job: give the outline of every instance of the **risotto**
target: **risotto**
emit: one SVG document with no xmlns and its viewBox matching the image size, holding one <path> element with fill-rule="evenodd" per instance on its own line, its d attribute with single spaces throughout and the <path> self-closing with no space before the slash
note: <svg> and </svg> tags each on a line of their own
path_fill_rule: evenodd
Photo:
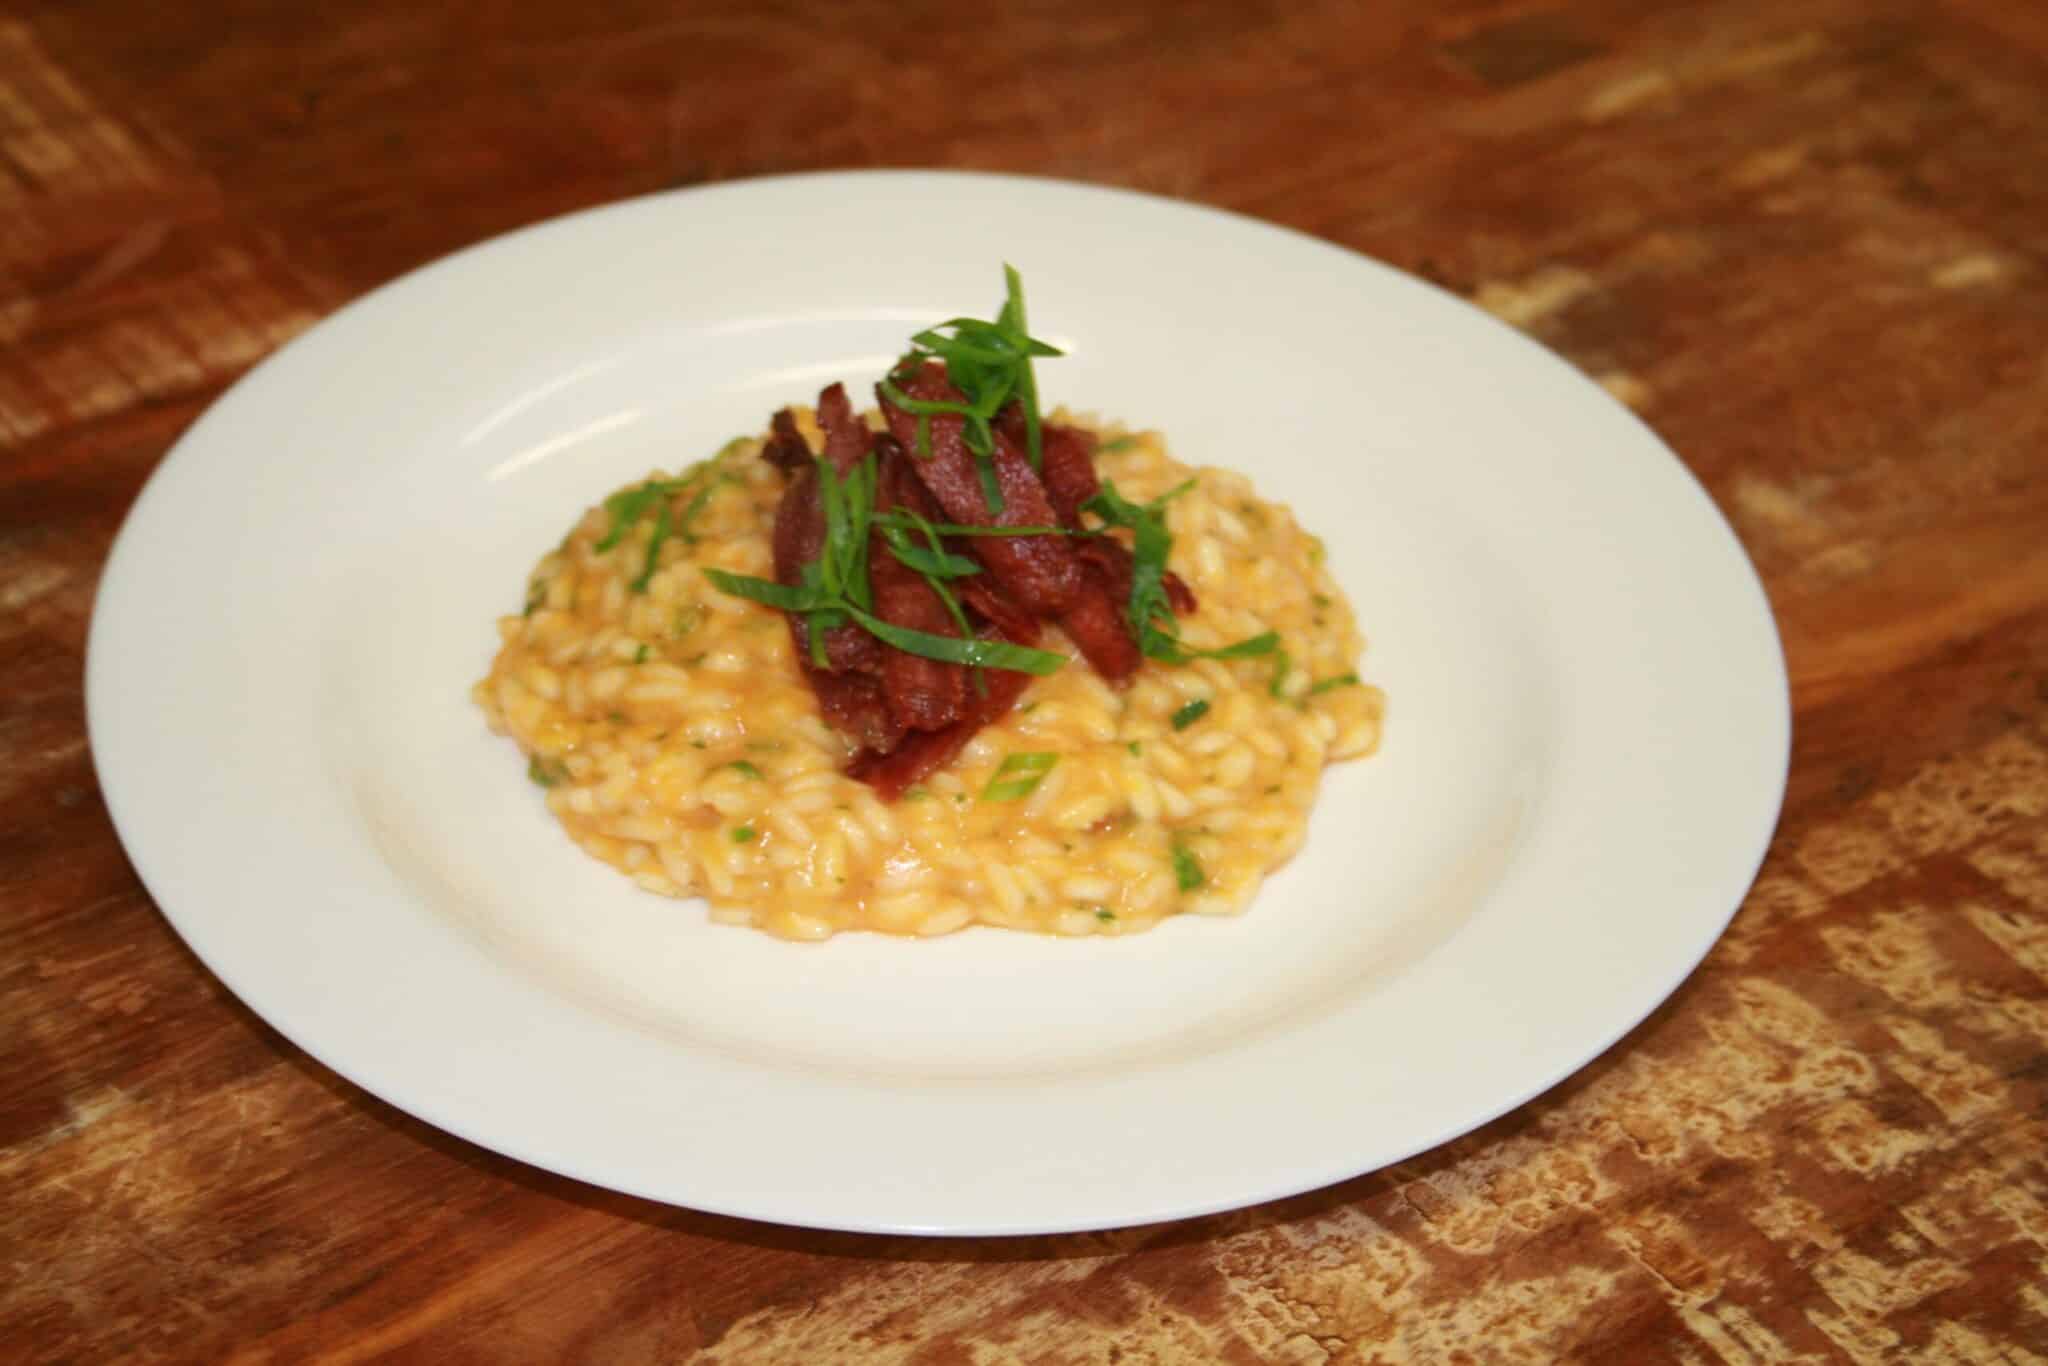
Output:
<svg viewBox="0 0 2048 1366">
<path fill-rule="evenodd" d="M 499 621 L 500 650 L 474 695 L 493 728 L 517 741 L 551 811 L 581 847 L 656 894 L 707 900 L 713 919 L 807 941 L 854 929 L 930 937 L 978 924 L 1064 935 L 1132 934 L 1177 913 L 1230 914 L 1244 909 L 1266 875 L 1298 851 L 1325 764 L 1370 754 L 1379 742 L 1384 696 L 1356 674 L 1362 643 L 1347 600 L 1324 566 L 1321 546 L 1285 507 L 1259 499 L 1244 475 L 1177 464 L 1157 434 L 1100 432 L 1099 472 L 1138 503 L 1195 482 L 1165 505 L 1174 569 L 1200 602 L 1181 634 L 1197 650 L 1277 631 L 1280 648 L 1258 657 L 1147 665 L 1120 691 L 1078 661 L 1030 682 L 1018 704 L 893 804 L 843 772 L 854 744 L 824 722 L 779 611 L 714 588 L 705 568 L 758 577 L 771 572 L 771 529 L 784 484 L 748 438 L 674 477 L 655 475 L 669 510 L 620 530 L 604 504 L 590 509 L 529 577 L 524 612 Z M 1073 654 L 1055 628 L 1040 645 Z"/>
</svg>

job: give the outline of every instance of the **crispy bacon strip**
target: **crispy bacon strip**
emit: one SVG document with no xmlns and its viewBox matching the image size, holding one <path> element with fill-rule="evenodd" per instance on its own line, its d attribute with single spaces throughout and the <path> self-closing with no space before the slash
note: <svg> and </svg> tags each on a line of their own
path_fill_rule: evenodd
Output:
<svg viewBox="0 0 2048 1366">
<path fill-rule="evenodd" d="M 771 435 L 764 444 L 761 456 L 787 476 L 792 477 L 811 466 L 813 457 L 796 424 L 794 414 L 787 408 L 776 411 L 771 420 Z"/>
<path fill-rule="evenodd" d="M 950 521 L 975 526 L 1052 525 L 1056 517 L 1044 488 L 1017 446 L 998 439 L 993 458 L 996 480 L 1005 504 L 1001 514 L 991 515 L 980 482 L 975 454 L 964 444 L 963 419 L 954 414 L 929 417 L 930 455 L 919 453 L 916 442 L 919 419 L 881 397 L 882 407 L 892 435 L 912 456 L 912 466 Z M 977 537 L 976 556 L 1015 599 L 1038 614 L 1057 616 L 1083 588 L 1079 566 L 1063 537 L 1046 535 Z M 942 365 L 928 364 L 901 386 L 910 397 L 928 401 L 961 401 L 961 395 L 946 378 Z"/>
<path fill-rule="evenodd" d="M 842 384 L 821 392 L 816 415 L 824 436 L 823 461 L 845 474 L 871 450 L 878 452 L 878 509 L 907 508 L 928 519 L 978 526 L 1060 525 L 1079 530 L 1081 506 L 1099 491 L 1091 434 L 1051 423 L 1042 428 L 1042 468 L 1034 472 L 1024 452 L 1026 439 L 1020 411 L 1009 409 L 994 423 L 993 469 L 1006 506 L 991 516 L 974 454 L 965 444 L 962 418 L 946 414 L 929 418 L 930 456 L 912 456 L 920 420 L 882 398 L 888 432 L 877 437 L 854 412 Z M 1023 673 L 985 668 L 978 691 L 969 686 L 970 670 L 888 647 L 855 625 L 826 633 L 826 667 L 812 664 L 804 621 L 789 617 L 800 661 L 828 722 L 860 746 L 847 771 L 890 801 L 955 757 L 979 729 L 1007 713 L 1031 679 Z M 983 632 L 1018 645 L 1035 645 L 1044 619 L 1056 620 L 1093 667 L 1113 684 L 1127 681 L 1143 661 L 1123 611 L 1134 572 L 1130 550 L 1109 536 L 951 537 L 946 548 L 979 561 L 987 572 L 952 581 L 951 588 Z M 777 581 L 794 586 L 822 550 L 825 529 L 817 465 L 789 410 L 776 413 L 762 455 L 791 478 L 773 528 Z M 896 560 L 878 531 L 870 542 L 869 571 L 876 615 L 896 625 L 936 635 L 958 636 L 957 624 L 925 577 Z M 914 399 L 959 401 L 941 365 L 933 362 L 907 378 L 903 388 Z M 1168 572 L 1164 586 L 1176 613 L 1193 612 L 1195 600 L 1183 582 Z"/>
<path fill-rule="evenodd" d="M 881 675 L 891 716 L 909 730 L 936 731 L 959 721 L 967 709 L 967 672 L 965 667 L 886 647 L 881 650 Z M 932 634 L 955 637 L 960 633 L 943 603 L 923 576 L 899 562 L 878 532 L 871 535 L 869 563 L 875 613 L 891 624 Z M 907 504 L 917 507 L 916 494 L 921 492 L 914 473 L 907 468 L 901 448 L 889 440 L 883 448 L 878 473 L 878 507 L 884 510 Z"/>
<path fill-rule="evenodd" d="M 797 470 L 778 507 L 772 539 L 776 580 L 791 587 L 801 582 L 802 567 L 819 556 L 825 531 L 815 464 L 806 453 L 806 463 Z M 856 625 L 845 625 L 826 632 L 827 669 L 833 673 L 879 671 L 882 656 L 880 642 Z M 791 614 L 787 619 L 794 646 L 808 669 L 812 668 L 807 627 L 802 619 Z"/>
<path fill-rule="evenodd" d="M 842 383 L 835 383 L 821 391 L 816 411 L 819 424 L 825 436 L 823 457 L 842 476 L 857 465 L 873 444 L 874 435 L 855 413 Z"/>
<path fill-rule="evenodd" d="M 1047 423 L 1041 427 L 1041 477 L 1061 525 L 1078 528 L 1080 505 L 1100 491 L 1094 463 L 1095 437 L 1077 428 Z M 1025 439 L 1021 418 L 1003 423 L 1006 433 L 1021 445 Z"/>
</svg>

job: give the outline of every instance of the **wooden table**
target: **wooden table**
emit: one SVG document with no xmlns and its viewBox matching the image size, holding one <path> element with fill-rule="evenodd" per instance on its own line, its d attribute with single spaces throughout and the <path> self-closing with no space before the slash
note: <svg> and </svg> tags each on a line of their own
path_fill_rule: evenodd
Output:
<svg viewBox="0 0 2048 1366">
<path fill-rule="evenodd" d="M 0 1076 L 0 1354 L 11 1360 L 834 1361 L 2043 1362 L 2048 1348 L 2048 8 L 2018 0 L 1603 0 L 1039 6 L 365 3 L 347 7 L 26 0 L 0 12 Z M 1315 232 L 1435 279 L 1539 337 L 1643 413 L 1700 476 L 1758 563 L 1778 613 L 1796 694 L 1796 748 L 1785 816 L 1762 875 L 1721 946 L 1667 1006 L 1571 1082 L 1476 1133 L 1389 1170 L 1261 1209 L 1104 1235 L 950 1242 L 815 1234 L 668 1209 L 545 1175 L 433 1131 L 326 1073 L 236 1003 L 175 939 L 122 856 L 97 789 L 84 729 L 80 667 L 97 574 L 127 506 L 175 438 L 236 376 L 336 306 L 414 265 L 501 230 L 630 194 L 766 172 L 911 163 L 1048 173 L 1183 195 Z"/>
</svg>

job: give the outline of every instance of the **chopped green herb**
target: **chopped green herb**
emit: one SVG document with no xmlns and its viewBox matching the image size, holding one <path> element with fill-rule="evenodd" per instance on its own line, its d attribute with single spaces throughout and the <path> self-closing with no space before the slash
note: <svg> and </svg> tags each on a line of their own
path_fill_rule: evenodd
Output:
<svg viewBox="0 0 2048 1366">
<path fill-rule="evenodd" d="M 1116 917 L 1114 912 L 1105 907 L 1099 906 L 1095 908 L 1094 912 L 1097 919 L 1105 922 L 1114 921 Z"/>
<path fill-rule="evenodd" d="M 1042 465 L 1042 424 L 1033 369 L 1033 358 L 1059 356 L 1060 350 L 1029 336 L 1021 279 L 1015 268 L 1005 265 L 1005 300 L 994 322 L 959 317 L 913 335 L 911 348 L 880 387 L 889 402 L 919 418 L 913 452 L 922 458 L 930 456 L 930 419 L 940 415 L 958 415 L 963 419 L 962 440 L 974 457 L 984 497 L 991 513 L 1000 513 L 1006 505 L 994 475 L 992 418 L 1014 397 L 1022 410 L 1026 429 L 1026 456 L 1034 470 Z M 896 383 L 933 358 L 944 362 L 950 382 L 964 397 L 960 402 L 911 399 Z"/>
<path fill-rule="evenodd" d="M 743 776 L 756 780 L 761 780 L 763 775 L 760 769 L 749 761 L 739 760 L 730 763 L 726 766 L 738 772 Z"/>
<path fill-rule="evenodd" d="M 866 629 L 884 642 L 908 653 L 952 663 L 1005 669 L 1042 676 L 1055 672 L 1066 663 L 1066 656 L 1055 652 L 1020 646 L 996 639 L 949 637 L 898 627 L 855 608 L 851 614 Z"/>
<path fill-rule="evenodd" d="M 1279 647 L 1277 633 L 1269 632 L 1216 649 L 1193 649 L 1182 643 L 1163 579 L 1173 540 L 1165 519 L 1165 505 L 1194 486 L 1191 479 L 1144 505 L 1131 503 L 1106 479 L 1098 492 L 1081 505 L 1109 525 L 1133 531 L 1132 580 L 1126 611 L 1144 657 L 1181 665 L 1197 658 L 1234 659 L 1266 654 Z"/>
<path fill-rule="evenodd" d="M 1340 687 L 1359 684 L 1360 680 L 1355 672 L 1349 672 L 1315 682 L 1307 691 L 1307 696 L 1314 696 Z"/>
<path fill-rule="evenodd" d="M 949 579 L 971 576 L 982 572 L 982 566 L 976 561 L 945 551 L 938 543 L 936 530 L 930 533 L 930 548 L 919 547 L 911 541 L 909 534 L 893 526 L 884 524 L 879 528 L 894 558 L 904 565 L 929 578 Z"/>
<path fill-rule="evenodd" d="M 756 837 L 756 831 L 749 825 L 742 825 L 734 828 L 731 832 L 731 838 L 733 842 L 742 844 L 752 842 Z"/>
<path fill-rule="evenodd" d="M 1141 756 L 1143 751 L 1142 743 L 1134 740 L 1127 743 L 1126 747 L 1130 754 L 1134 756 Z"/>
<path fill-rule="evenodd" d="M 1332 601 L 1328 594 L 1319 593 L 1315 593 L 1312 600 L 1315 606 L 1319 608 L 1326 608 L 1331 605 Z"/>
<path fill-rule="evenodd" d="M 1206 699 L 1197 699 L 1189 702 L 1177 710 L 1171 717 L 1171 724 L 1175 730 L 1183 730 L 1206 714 L 1211 708 L 1211 703 Z"/>
<path fill-rule="evenodd" d="M 1056 535 L 1083 537 L 1099 534 L 1093 531 L 1079 530 L 1053 525 L 973 525 L 941 522 L 933 523 L 920 517 L 913 521 L 914 514 L 901 508 L 875 514 L 872 521 L 875 526 L 906 531 L 930 529 L 943 536 L 978 537 L 1006 537 L 1040 535 Z"/>
<path fill-rule="evenodd" d="M 689 526 L 720 486 L 740 483 L 738 474 L 717 466 L 736 446 L 729 442 L 717 455 L 690 468 L 677 480 L 651 479 L 642 484 L 611 495 L 605 505 L 610 520 L 606 534 L 593 545 L 596 552 L 607 552 L 621 543 L 628 531 L 652 510 L 655 519 L 640 574 L 628 585 L 634 593 L 644 593 L 659 564 L 660 547 L 673 535 L 690 544 L 696 539 Z M 672 499 L 687 494 L 692 496 L 679 517 L 673 516 Z"/>
<path fill-rule="evenodd" d="M 633 656 L 633 664 L 644 664 L 651 654 L 651 646 L 643 641 L 638 647 Z"/>
<path fill-rule="evenodd" d="M 1184 892 L 1198 889 L 1206 883 L 1206 876 L 1195 854 L 1184 845 L 1177 842 L 1171 848 L 1172 863 L 1179 889 Z"/>
<path fill-rule="evenodd" d="M 680 486 L 680 481 L 649 480 L 644 484 L 612 494 L 604 504 L 611 518 L 607 532 L 593 547 L 598 553 L 606 552 L 618 545 L 631 527 L 659 502 L 665 505 L 667 497 Z"/>
<path fill-rule="evenodd" d="M 545 604 L 551 580 L 547 579 L 538 579 L 530 584 L 522 615 L 528 616 Z"/>
<path fill-rule="evenodd" d="M 983 801 L 1004 801 L 1021 799 L 1033 792 L 1058 761 L 1059 755 L 1049 752 L 1025 752 L 1012 754 L 1006 757 L 981 795 Z"/>
<path fill-rule="evenodd" d="M 531 781 L 544 788 L 551 788 L 570 776 L 566 767 L 560 760 L 544 760 L 537 755 L 529 759 L 528 776 Z"/>
</svg>

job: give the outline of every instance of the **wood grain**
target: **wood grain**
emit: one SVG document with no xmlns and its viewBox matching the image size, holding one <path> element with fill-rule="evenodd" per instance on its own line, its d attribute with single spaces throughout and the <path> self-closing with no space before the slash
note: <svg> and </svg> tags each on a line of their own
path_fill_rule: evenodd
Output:
<svg viewBox="0 0 2048 1366">
<path fill-rule="evenodd" d="M 297 6 L 229 0 L 205 7 L 43 1 L 0 9 L 0 848 L 1 1355 L 23 1361 L 1584 1362 L 2048 1362 L 2048 66 L 2041 7 L 1982 0 L 1603 0 L 951 7 L 914 3 Z M 1316 232 L 1430 277 L 1532 333 L 1638 409 L 1686 458 L 1755 557 L 1781 622 L 1798 710 L 1793 776 L 1780 834 L 1729 936 L 1674 999 L 1583 1074 L 1485 1129 L 1393 1169 L 1275 1205 L 1177 1225 L 1078 1237 L 953 1242 L 811 1234 L 658 1207 L 538 1173 L 426 1128 L 326 1073 L 237 1005 L 173 937 L 122 857 L 96 786 L 82 721 L 81 660 L 95 581 L 122 514 L 172 441 L 238 374 L 342 302 L 450 249 L 549 215 L 645 191 L 767 172 L 864 165 L 954 165 L 1076 177 L 1182 195 Z"/>
</svg>

